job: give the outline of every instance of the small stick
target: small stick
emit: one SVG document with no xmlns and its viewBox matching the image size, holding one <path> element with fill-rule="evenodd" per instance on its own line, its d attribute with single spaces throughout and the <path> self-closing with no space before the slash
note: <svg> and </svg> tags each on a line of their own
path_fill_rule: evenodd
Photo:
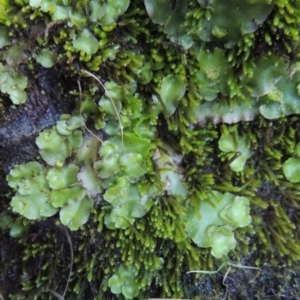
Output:
<svg viewBox="0 0 300 300">
<path fill-rule="evenodd" d="M 102 143 L 103 141 L 88 128 L 84 122 L 83 121 L 83 125 L 86 130 L 97 139 Z M 80 100 L 82 103 L 82 92 L 81 85 L 79 80 L 77 80 L 78 85 L 79 89 L 80 96 Z M 81 111 L 80 113 L 80 114 L 83 119 L 82 113 L 81 115 Z"/>
<path fill-rule="evenodd" d="M 231 163 L 235 160 L 240 156 L 243 154 L 239 151 L 235 153 L 226 163 L 222 168 L 223 171 L 225 171 Z"/>
<path fill-rule="evenodd" d="M 71 276 L 72 272 L 74 258 L 73 253 L 73 248 L 71 238 L 66 227 L 64 225 L 64 229 L 66 234 L 67 239 L 70 249 L 71 260 L 69 273 L 67 282 L 64 293 L 63 292 L 62 298 L 65 298 L 65 296 L 67 292 Z"/>
<path fill-rule="evenodd" d="M 215 274 L 219 272 L 225 265 L 228 265 L 229 267 L 225 275 L 223 282 L 224 285 L 224 281 L 228 275 L 232 267 L 244 269 L 257 270 L 259 271 L 257 275 L 252 279 L 248 282 L 250 283 L 254 282 L 256 278 L 260 275 L 261 271 L 261 269 L 257 267 L 247 266 L 242 265 L 238 264 L 235 264 L 231 262 L 225 262 L 221 264 L 221 265 L 218 269 L 214 271 L 196 270 L 190 271 L 185 274 L 193 273 L 208 274 Z"/>
<path fill-rule="evenodd" d="M 82 72 L 94 78 L 101 86 L 103 88 L 105 92 L 108 96 L 113 106 L 116 113 L 118 119 L 121 132 L 122 146 L 123 148 L 124 144 L 124 139 L 123 126 L 120 117 L 119 113 L 116 106 L 111 97 L 109 92 L 105 87 L 101 81 L 92 73 L 88 71 L 83 69 Z"/>
</svg>

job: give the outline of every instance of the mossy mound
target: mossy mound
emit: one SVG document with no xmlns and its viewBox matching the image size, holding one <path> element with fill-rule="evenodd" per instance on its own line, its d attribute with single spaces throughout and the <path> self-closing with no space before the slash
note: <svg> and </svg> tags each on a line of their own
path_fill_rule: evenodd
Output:
<svg viewBox="0 0 300 300">
<path fill-rule="evenodd" d="M 298 59 L 300 4 L 296 1 L 273 0 L 247 1 L 192 0 L 184 2 L 167 0 L 124 1 L 79 1 L 17 0 L 0 4 L 0 68 L 1 102 L 4 119 L 0 129 L 1 138 L 11 138 L 11 143 L 0 141 L 0 145 L 10 156 L 1 159 L 2 172 L 12 190 L 1 195 L 3 251 L 1 272 L 5 278 L 0 293 L 12 299 L 49 299 L 49 295 L 64 299 L 92 299 L 166 297 L 211 297 L 226 294 L 235 298 L 266 297 L 281 293 L 292 298 L 291 283 L 300 279 L 295 268 L 293 275 L 284 269 L 282 279 L 277 273 L 283 263 L 288 266 L 299 265 L 300 249 L 297 228 L 299 224 L 299 174 L 298 170 L 300 134 L 298 115 L 300 111 L 299 64 Z M 227 290 L 220 284 L 218 275 L 208 277 L 185 273 L 191 270 L 211 271 L 229 260 L 262 268 L 262 274 L 253 287 L 239 288 L 241 283 L 256 276 L 241 267 L 232 276 L 239 287 L 229 284 Z M 30 147 L 24 147 L 24 155 L 12 147 L 20 147 L 30 135 Z M 54 82 L 43 84 L 43 74 Z M 280 277 L 277 287 L 269 281 Z M 15 252 L 9 251 L 11 245 L 18 245 Z M 10 273 L 16 284 L 12 289 Z M 34 103 L 38 103 L 36 119 Z M 34 95 L 42 101 L 33 101 Z"/>
</svg>

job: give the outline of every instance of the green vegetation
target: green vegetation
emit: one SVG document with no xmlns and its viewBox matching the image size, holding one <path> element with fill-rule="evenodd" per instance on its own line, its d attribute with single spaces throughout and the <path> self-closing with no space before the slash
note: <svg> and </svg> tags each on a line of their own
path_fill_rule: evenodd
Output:
<svg viewBox="0 0 300 300">
<path fill-rule="evenodd" d="M 259 266 L 266 262 L 275 266 L 300 262 L 299 227 L 299 156 L 300 132 L 298 116 L 300 112 L 299 43 L 300 5 L 297 0 L 231 1 L 214 0 L 182 1 L 168 0 L 80 1 L 17 0 L 0 2 L 0 68 L 1 102 L 8 97 L 21 110 L 42 69 L 58 70 L 66 78 L 59 85 L 69 85 L 74 109 L 61 115 L 52 126 L 41 131 L 34 140 L 40 156 L 12 167 L 6 178 L 11 190 L 9 194 L 1 196 L 4 200 L 0 227 L 7 242 L 12 238 L 19 245 L 16 253 L 6 252 L 17 276 L 15 290 L 6 289 L 11 299 L 49 299 L 49 293 L 68 299 L 90 299 L 166 297 L 201 297 L 200 290 L 194 295 L 185 288 L 187 276 L 194 287 L 198 278 L 184 274 L 190 270 L 212 270 L 230 259 L 239 262 L 252 253 L 252 264 Z M 68 232 L 60 232 L 65 225 Z M 216 294 L 222 290 L 215 286 Z"/>
<path fill-rule="evenodd" d="M 8 66 L 4 66 L 3 64 L 0 64 L 0 76 L 1 92 L 3 93 L 7 93 L 9 96 L 12 102 L 17 105 L 25 103 L 26 99 L 26 94 L 25 90 L 27 86 L 27 79 L 25 76 L 14 71 L 14 69 Z"/>
<path fill-rule="evenodd" d="M 206 201 L 202 201 L 199 205 L 199 207 L 191 207 L 184 218 L 185 220 L 187 234 L 199 247 L 211 247 L 212 255 L 218 258 L 228 254 L 229 251 L 235 249 L 236 242 L 232 230 L 238 227 L 243 227 L 248 226 L 251 222 L 251 218 L 249 215 L 249 200 L 245 197 L 236 197 L 231 193 L 222 194 L 212 190 L 212 193 L 208 194 Z"/>
</svg>

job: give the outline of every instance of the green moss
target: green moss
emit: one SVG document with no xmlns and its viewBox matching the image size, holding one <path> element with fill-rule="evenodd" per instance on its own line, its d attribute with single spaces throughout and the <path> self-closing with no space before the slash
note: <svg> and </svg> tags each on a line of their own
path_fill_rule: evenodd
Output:
<svg viewBox="0 0 300 300">
<path fill-rule="evenodd" d="M 36 140 L 41 162 L 32 161 L 13 167 L 6 179 L 15 194 L 11 196 L 10 209 L 22 216 L 4 215 L 7 222 L 1 227 L 16 237 L 24 248 L 10 264 L 21 264 L 25 278 L 19 282 L 19 292 L 11 292 L 11 299 L 35 298 L 48 299 L 50 290 L 63 295 L 72 259 L 74 264 L 65 298 L 80 299 L 108 299 L 112 297 L 142 298 L 161 297 L 192 298 L 186 288 L 186 270 L 212 270 L 230 255 L 238 261 L 254 252 L 252 263 L 260 265 L 266 261 L 275 265 L 300 261 L 298 225 L 299 197 L 297 168 L 299 153 L 299 123 L 295 114 L 299 113 L 299 85 L 298 54 L 300 9 L 297 1 L 191 1 L 120 1 L 112 4 L 108 1 L 53 1 L 23 1 L 1 2 L 0 11 L 6 11 L 0 18 L 2 39 L 1 92 L 8 95 L 16 104 L 23 104 L 32 83 L 17 68 L 26 63 L 30 70 L 37 71 L 42 67 L 59 70 L 79 85 L 69 94 L 74 100 L 74 111 L 61 116 L 56 125 L 39 133 Z M 63 225 L 71 229 L 72 255 L 66 250 L 70 244 L 59 230 Z M 25 26 L 38 26 L 42 33 L 36 35 Z M 196 286 L 197 279 L 189 277 L 189 288 Z M 29 233 L 22 231 L 25 226 Z"/>
</svg>

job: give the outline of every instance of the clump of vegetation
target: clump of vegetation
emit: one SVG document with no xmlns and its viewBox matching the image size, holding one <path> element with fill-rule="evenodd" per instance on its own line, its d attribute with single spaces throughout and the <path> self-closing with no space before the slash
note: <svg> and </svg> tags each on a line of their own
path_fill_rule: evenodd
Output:
<svg viewBox="0 0 300 300">
<path fill-rule="evenodd" d="M 300 249 L 297 230 L 299 209 L 298 204 L 299 126 L 297 118 L 299 111 L 299 60 L 298 56 L 300 5 L 297 1 L 202 1 L 160 1 L 156 0 L 134 1 L 58 1 L 15 0 L 1 3 L 0 32 L 0 78 L 2 97 L 8 97 L 21 108 L 35 81 L 26 79 L 42 68 L 61 70 L 67 79 L 77 84 L 70 93 L 74 103 L 73 110 L 61 115 L 57 123 L 39 133 L 35 141 L 39 156 L 11 168 L 6 180 L 12 189 L 3 207 L 1 228 L 7 244 L 12 236 L 19 246 L 15 256 L 5 248 L 16 276 L 16 290 L 5 288 L 7 296 L 13 299 L 39 298 L 48 300 L 49 292 L 60 297 L 102 299 L 117 295 L 126 299 L 152 297 L 192 297 L 196 278 L 184 274 L 190 270 L 213 270 L 229 258 L 236 262 L 252 254 L 252 264 L 260 265 L 265 261 L 278 266 L 284 259 L 287 264 L 300 261 Z M 204 295 L 199 288 L 198 296 L 214 296 L 209 292 Z M 257 286 L 253 293 L 262 296 Z M 222 289 L 215 287 L 218 294 Z"/>
</svg>

